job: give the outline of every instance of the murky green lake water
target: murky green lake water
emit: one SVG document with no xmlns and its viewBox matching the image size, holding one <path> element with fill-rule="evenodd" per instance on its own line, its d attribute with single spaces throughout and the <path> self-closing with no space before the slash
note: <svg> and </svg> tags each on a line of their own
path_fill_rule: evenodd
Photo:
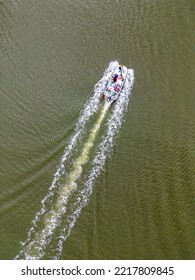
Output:
<svg viewBox="0 0 195 280">
<path fill-rule="evenodd" d="M 0 5 L 0 192 L 0 259 L 14 259 L 21 250 L 21 243 L 26 240 L 34 218 L 41 207 L 41 203 L 53 181 L 57 167 L 78 121 L 78 117 L 86 102 L 93 93 L 93 88 L 111 61 L 117 61 L 134 70 L 135 81 L 129 101 L 128 110 L 124 116 L 124 122 L 116 139 L 111 157 L 107 159 L 103 170 L 93 185 L 93 191 L 87 204 L 82 210 L 65 242 L 60 257 L 62 259 L 195 259 L 195 253 L 195 124 L 194 95 L 195 71 L 193 51 L 195 41 L 194 33 L 195 8 L 192 0 L 151 0 L 98 1 L 86 0 L 48 0 L 1 0 Z M 56 241 L 54 237 L 45 249 L 46 253 L 43 258 L 52 259 L 54 246 Z M 97 138 L 93 148 L 90 152 L 90 160 L 94 157 L 101 138 Z M 91 167 L 87 163 L 80 181 L 84 181 Z M 81 153 L 83 141 L 78 148 Z M 99 134 L 104 136 L 104 127 Z M 66 226 L 61 223 L 59 230 Z M 71 199 L 69 205 L 71 209 Z"/>
</svg>

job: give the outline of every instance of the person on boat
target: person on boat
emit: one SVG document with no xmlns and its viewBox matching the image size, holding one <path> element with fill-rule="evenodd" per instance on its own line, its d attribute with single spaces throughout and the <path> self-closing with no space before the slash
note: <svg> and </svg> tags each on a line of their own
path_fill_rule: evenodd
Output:
<svg viewBox="0 0 195 280">
<path fill-rule="evenodd" d="M 116 73 L 113 78 L 113 82 L 116 82 L 118 78 L 118 75 Z"/>
<path fill-rule="evenodd" d="M 119 77 L 120 80 L 123 80 L 123 76 L 121 72 L 121 75 Z"/>
<path fill-rule="evenodd" d="M 119 85 L 117 85 L 114 87 L 114 91 L 118 93 L 120 89 Z"/>
</svg>

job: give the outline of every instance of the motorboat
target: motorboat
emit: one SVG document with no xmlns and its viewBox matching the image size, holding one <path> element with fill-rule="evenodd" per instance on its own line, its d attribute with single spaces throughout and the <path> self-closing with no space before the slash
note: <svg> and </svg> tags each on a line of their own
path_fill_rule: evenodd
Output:
<svg viewBox="0 0 195 280">
<path fill-rule="evenodd" d="M 114 101 L 118 98 L 124 86 L 127 73 L 127 69 L 126 67 L 122 65 L 118 65 L 115 69 L 111 76 L 111 77 L 107 84 L 106 89 L 104 93 L 103 97 L 106 103 L 107 102 L 111 103 Z"/>
</svg>

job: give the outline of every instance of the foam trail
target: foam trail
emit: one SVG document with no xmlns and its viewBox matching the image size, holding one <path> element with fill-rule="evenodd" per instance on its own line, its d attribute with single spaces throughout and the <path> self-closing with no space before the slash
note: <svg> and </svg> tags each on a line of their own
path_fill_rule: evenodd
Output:
<svg viewBox="0 0 195 280">
<path fill-rule="evenodd" d="M 15 259 L 25 258 L 26 259 L 40 259 L 45 255 L 45 251 L 52 238 L 54 235 L 54 230 L 58 227 L 59 230 L 56 237 L 59 241 L 57 245 L 57 252 L 53 258 L 58 259 L 61 255 L 63 247 L 63 243 L 69 235 L 82 209 L 87 203 L 93 190 L 94 181 L 98 177 L 102 170 L 106 160 L 109 156 L 115 140 L 122 123 L 124 113 L 126 112 L 129 100 L 129 96 L 132 86 L 133 86 L 134 76 L 133 70 L 128 70 L 127 78 L 123 89 L 111 115 L 107 123 L 107 129 L 93 161 L 92 167 L 88 177 L 82 189 L 75 192 L 73 197 L 76 197 L 75 203 L 67 203 L 73 191 L 77 189 L 76 181 L 82 172 L 82 165 L 87 161 L 89 153 L 101 124 L 106 114 L 107 108 L 104 108 L 99 117 L 84 146 L 80 156 L 74 161 L 75 166 L 71 172 L 66 177 L 65 184 L 61 184 L 60 179 L 67 169 L 65 169 L 65 163 L 68 163 L 78 142 L 81 138 L 85 131 L 84 128 L 90 118 L 99 108 L 99 97 L 102 93 L 109 78 L 114 68 L 119 64 L 116 62 L 112 62 L 109 66 L 105 73 L 103 78 L 96 84 L 94 91 L 94 95 L 91 99 L 85 106 L 75 128 L 75 133 L 70 142 L 61 160 L 60 164 L 48 193 L 42 202 L 42 206 L 40 210 L 36 215 L 32 223 L 33 225 L 28 234 L 28 238 L 22 245 L 22 249 Z M 39 229 L 40 221 L 43 222 L 41 225 L 42 230 Z M 64 223 L 66 227 L 62 227 Z"/>
<path fill-rule="evenodd" d="M 109 156 L 111 154 L 114 142 L 122 124 L 123 117 L 128 107 L 129 97 L 134 81 L 134 73 L 132 69 L 129 69 L 128 72 L 127 77 L 123 91 L 122 91 L 112 114 L 108 121 L 107 126 L 107 130 L 100 145 L 96 156 L 93 161 L 93 166 L 90 172 L 87 180 L 84 185 L 84 187 L 77 196 L 77 200 L 74 204 L 72 208 L 72 213 L 66 220 L 66 225 L 61 231 L 61 232 L 57 248 L 57 253 L 54 258 L 59 259 L 61 255 L 63 248 L 63 244 L 70 234 L 72 228 L 73 228 L 76 221 L 80 214 L 82 209 L 88 202 L 93 190 L 93 186 L 96 179 L 100 174 L 105 164 L 106 160 Z"/>
<path fill-rule="evenodd" d="M 25 258 L 26 259 L 30 259 L 34 258 L 37 259 L 41 258 L 44 254 L 43 249 L 46 246 L 44 245 L 49 243 L 52 237 L 53 231 L 57 226 L 61 215 L 62 209 L 59 212 L 60 199 L 57 204 L 54 209 L 48 210 L 48 207 L 54 203 L 54 195 L 61 191 L 61 195 L 66 192 L 66 197 L 67 198 L 63 197 L 63 204 L 64 206 L 67 202 L 68 197 L 67 193 L 71 193 L 75 184 L 76 177 L 71 183 L 71 179 L 69 186 L 71 185 L 69 190 L 65 188 L 61 188 L 60 179 L 66 172 L 66 165 L 73 153 L 79 141 L 82 137 L 85 131 L 86 126 L 89 120 L 93 115 L 99 109 L 100 105 L 100 96 L 102 96 L 106 86 L 111 74 L 119 62 L 115 61 L 110 63 L 108 68 L 105 71 L 102 79 L 95 85 L 94 90 L 94 94 L 85 105 L 83 110 L 81 113 L 76 126 L 74 134 L 69 143 L 62 157 L 58 168 L 55 174 L 54 179 L 50 187 L 46 196 L 41 202 L 41 208 L 36 215 L 32 222 L 32 226 L 28 233 L 27 240 L 20 245 L 22 245 L 22 249 L 15 259 Z M 39 227 L 38 224 L 42 218 L 44 221 L 45 227 L 42 232 L 38 231 Z M 75 177 L 78 170 L 74 170 L 71 176 Z M 95 132 L 94 137 L 91 135 L 93 142 L 96 134 Z M 36 257 L 32 257 L 28 252 L 29 252 Z M 98 130 L 97 127 L 94 129 Z M 63 211 L 65 210 L 63 206 Z"/>
<path fill-rule="evenodd" d="M 25 254 L 28 259 L 39 259 L 43 257 L 45 253 L 44 250 L 51 240 L 53 235 L 53 233 L 57 226 L 59 226 L 61 222 L 61 217 L 66 211 L 66 207 L 68 199 L 72 192 L 76 190 L 77 186 L 76 180 L 81 176 L 82 172 L 82 167 L 88 160 L 89 153 L 91 148 L 93 147 L 94 141 L 98 132 L 102 122 L 106 115 L 109 106 L 104 106 L 103 110 L 102 110 L 100 115 L 92 130 L 91 131 L 87 141 L 85 143 L 81 155 L 75 160 L 73 169 L 68 175 L 65 185 L 62 185 L 59 191 L 58 198 L 53 207 L 50 211 L 46 213 L 44 221 L 44 228 L 36 233 L 34 238 L 31 242 L 26 248 Z"/>
</svg>

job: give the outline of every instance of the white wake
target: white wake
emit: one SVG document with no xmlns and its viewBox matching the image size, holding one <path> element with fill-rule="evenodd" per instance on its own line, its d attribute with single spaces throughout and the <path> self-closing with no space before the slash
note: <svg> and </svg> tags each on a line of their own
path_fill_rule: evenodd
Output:
<svg viewBox="0 0 195 280">
<path fill-rule="evenodd" d="M 106 160 L 112 152 L 114 142 L 122 124 L 123 117 L 128 107 L 129 97 L 134 81 L 134 73 L 132 69 L 129 69 L 124 87 L 107 122 L 107 128 L 100 145 L 99 145 L 97 153 L 93 160 L 91 169 L 82 189 L 78 191 L 76 181 L 82 173 L 82 166 L 88 161 L 88 155 L 96 137 L 98 131 L 103 120 L 106 115 L 107 109 L 103 110 L 88 138 L 84 145 L 79 157 L 74 161 L 74 168 L 68 175 L 65 184 L 61 182 L 61 179 L 67 171 L 67 166 L 79 142 L 85 134 L 88 121 L 100 107 L 101 103 L 101 97 L 111 74 L 118 64 L 118 62 L 110 62 L 109 66 L 104 73 L 103 78 L 94 86 L 94 94 L 84 107 L 79 118 L 73 135 L 62 157 L 52 183 L 47 194 L 41 203 L 41 208 L 36 215 L 32 222 L 32 226 L 28 233 L 27 240 L 22 244 L 22 249 L 15 259 L 40 259 L 44 257 L 46 248 L 51 241 L 57 227 L 60 229 L 57 247 L 52 257 L 56 259 L 60 258 L 63 250 L 63 243 L 69 235 L 82 209 L 87 203 L 93 190 L 94 183 L 96 179 L 100 174 L 104 166 Z M 76 189 L 76 200 L 72 205 L 68 205 L 69 198 Z M 69 211 L 66 210 L 69 206 Z"/>
<path fill-rule="evenodd" d="M 85 183 L 83 188 L 77 196 L 77 200 L 72 208 L 73 213 L 67 218 L 67 222 L 66 226 L 61 231 L 61 232 L 57 248 L 57 255 L 53 258 L 57 259 L 61 256 L 63 249 L 63 244 L 70 234 L 72 228 L 73 228 L 76 221 L 80 214 L 82 209 L 88 202 L 93 190 L 94 183 L 96 179 L 100 174 L 105 164 L 107 158 L 111 155 L 115 140 L 121 127 L 123 121 L 123 117 L 128 108 L 129 98 L 134 81 L 134 73 L 132 69 L 128 69 L 127 79 L 125 85 L 120 95 L 121 95 L 116 104 L 113 112 L 107 123 L 107 130 L 104 135 L 101 144 L 100 144 L 96 155 L 93 161 L 93 166 Z"/>
</svg>

